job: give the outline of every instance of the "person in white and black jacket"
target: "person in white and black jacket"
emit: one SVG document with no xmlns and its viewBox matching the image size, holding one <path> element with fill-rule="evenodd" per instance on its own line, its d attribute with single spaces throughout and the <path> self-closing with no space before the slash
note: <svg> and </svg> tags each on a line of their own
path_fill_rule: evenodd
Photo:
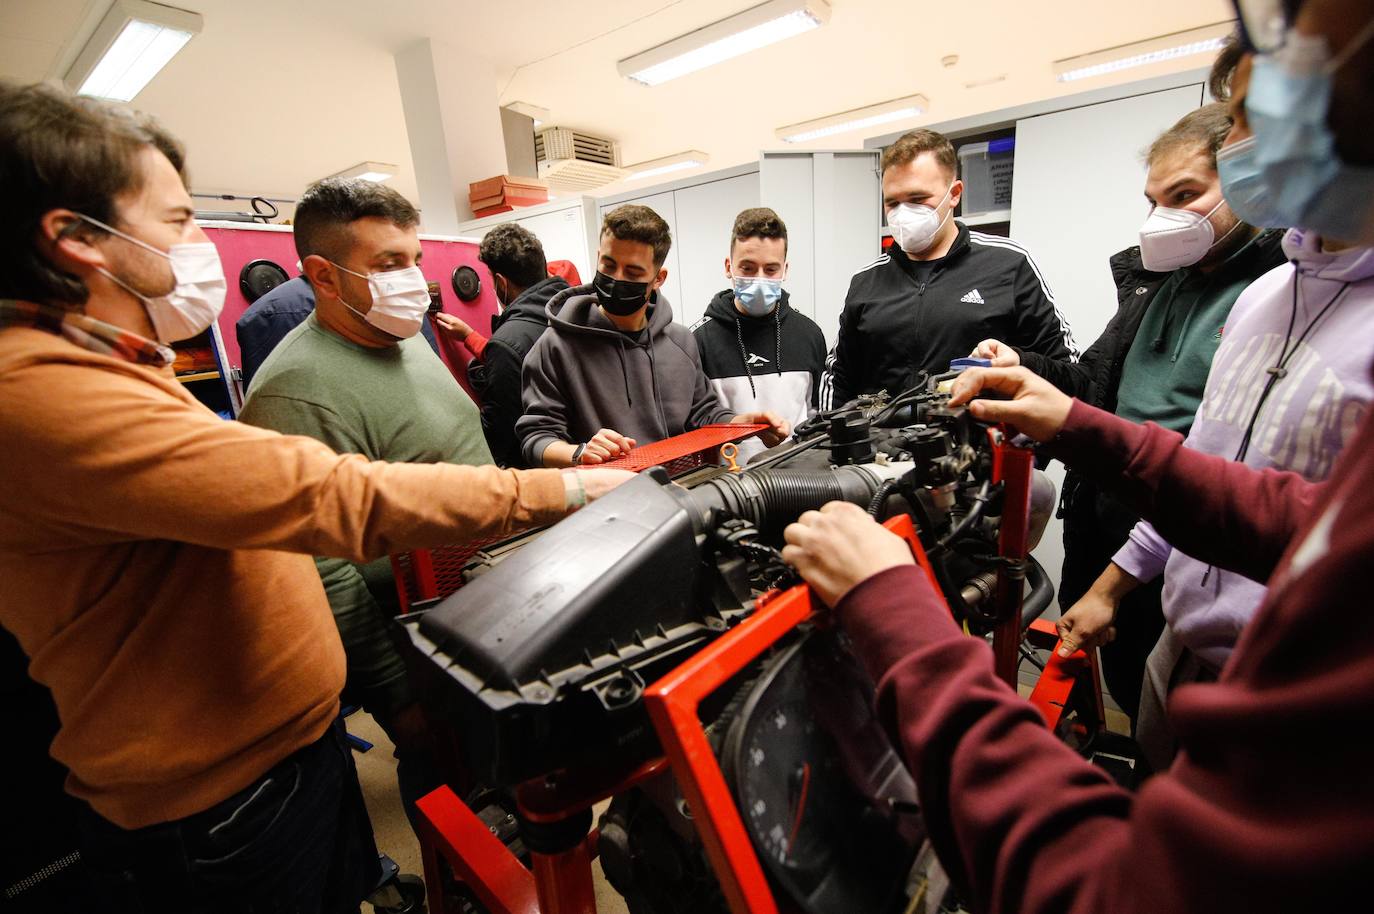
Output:
<svg viewBox="0 0 1374 914">
<path fill-rule="evenodd" d="M 732 285 L 712 298 L 705 314 L 692 328 L 706 376 L 720 401 L 733 412 L 772 411 L 796 426 L 815 412 L 826 355 L 824 336 L 814 321 L 791 307 L 788 292 L 781 287 L 787 275 L 787 228 L 773 209 L 760 207 L 743 210 L 735 219 L 730 238 L 730 255 L 725 261 L 725 272 Z M 745 458 L 762 450 L 762 442 L 750 441 L 740 445 Z"/>
<path fill-rule="evenodd" d="M 952 359 L 964 357 L 983 339 L 995 338 L 1056 360 L 1076 360 L 1078 352 L 1068 325 L 1037 265 L 1023 247 L 1005 238 L 971 231 L 952 217 L 963 192 L 952 144 L 941 134 L 923 128 L 906 134 L 882 153 L 882 185 L 885 210 L 896 248 L 854 274 L 841 316 L 838 340 L 828 365 L 821 396 L 824 410 L 841 406 L 858 395 L 885 390 L 893 396 L 915 384 L 919 372 L 945 372 Z"/>
</svg>

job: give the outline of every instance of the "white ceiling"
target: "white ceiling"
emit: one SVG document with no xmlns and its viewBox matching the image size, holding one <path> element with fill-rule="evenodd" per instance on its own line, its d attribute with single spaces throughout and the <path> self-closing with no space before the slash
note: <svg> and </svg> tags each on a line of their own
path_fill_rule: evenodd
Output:
<svg viewBox="0 0 1374 914">
<path fill-rule="evenodd" d="M 865 137 L 1199 66 L 1197 57 L 1066 85 L 1054 82 L 1051 61 L 1230 18 L 1228 0 L 1153 0 L 1149 3 L 1104 3 L 1100 0 L 832 0 L 833 16 L 826 27 L 652 89 L 619 78 L 615 61 L 754 5 L 758 0 L 522 0 L 515 2 L 446 0 L 171 0 L 204 16 L 204 28 L 133 103 L 161 118 L 188 145 L 194 189 L 295 197 L 312 180 L 370 159 L 401 166 L 393 185 L 413 200 L 417 195 L 392 54 L 414 40 L 429 37 L 497 72 L 501 104 L 521 100 L 550 109 L 552 122 L 616 138 L 627 164 L 697 148 L 711 154 L 710 170 L 755 159 L 760 149 L 780 147 L 775 128 L 918 92 L 931 99 L 931 111 L 921 119 L 815 142 L 824 148 L 859 147 Z M 0 78 L 29 82 L 61 75 L 111 0 L 0 0 Z M 978 88 L 965 86 L 1004 74 L 1006 79 Z M 958 54 L 958 65 L 944 69 L 941 57 Z"/>
</svg>

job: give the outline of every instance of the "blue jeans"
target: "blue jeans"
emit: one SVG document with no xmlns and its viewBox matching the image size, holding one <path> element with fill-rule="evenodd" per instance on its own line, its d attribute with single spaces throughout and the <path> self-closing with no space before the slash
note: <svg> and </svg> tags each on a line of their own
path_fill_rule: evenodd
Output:
<svg viewBox="0 0 1374 914">
<path fill-rule="evenodd" d="M 244 790 L 205 811 L 180 820 L 133 830 L 122 829 L 91 811 L 81 824 L 81 854 L 107 903 L 101 910 L 126 914 L 230 914 L 353 914 L 380 878 L 378 855 L 343 725 L 337 720 L 319 741 L 292 754 Z"/>
</svg>

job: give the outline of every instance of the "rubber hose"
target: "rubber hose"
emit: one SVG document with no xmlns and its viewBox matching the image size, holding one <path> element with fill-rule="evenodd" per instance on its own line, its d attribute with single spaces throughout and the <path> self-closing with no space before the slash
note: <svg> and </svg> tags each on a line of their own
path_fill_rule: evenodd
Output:
<svg viewBox="0 0 1374 914">
<path fill-rule="evenodd" d="M 875 519 L 880 519 L 881 512 L 888 498 L 897 487 L 897 480 L 889 479 L 881 484 L 868 505 L 867 513 Z"/>
<path fill-rule="evenodd" d="M 779 522 L 790 523 L 806 511 L 817 509 L 828 502 L 838 500 L 866 506 L 878 488 L 878 482 L 873 475 L 853 467 L 844 467 L 831 471 L 770 471 L 725 475 L 698 486 L 690 491 L 691 498 L 705 516 L 719 510 L 727 516 L 745 519 L 760 527 Z"/>
</svg>

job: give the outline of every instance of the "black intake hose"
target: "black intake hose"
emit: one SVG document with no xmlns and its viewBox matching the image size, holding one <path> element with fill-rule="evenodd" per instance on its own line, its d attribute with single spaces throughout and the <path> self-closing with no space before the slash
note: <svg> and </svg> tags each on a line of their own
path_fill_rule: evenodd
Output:
<svg viewBox="0 0 1374 914">
<path fill-rule="evenodd" d="M 1049 607 L 1055 596 L 1054 584 L 1045 570 L 1034 558 L 1028 557 L 1026 565 L 1026 580 L 1028 587 L 1022 606 L 1022 630 L 1028 628 L 1031 622 L 1040 617 Z"/>
<path fill-rule="evenodd" d="M 832 470 L 808 471 L 768 470 L 722 475 L 695 487 L 687 493 L 703 521 L 719 514 L 748 520 L 760 529 L 781 523 L 790 523 L 806 511 L 817 509 L 829 502 L 837 500 L 867 506 L 880 486 L 879 476 L 855 465 Z"/>
</svg>

